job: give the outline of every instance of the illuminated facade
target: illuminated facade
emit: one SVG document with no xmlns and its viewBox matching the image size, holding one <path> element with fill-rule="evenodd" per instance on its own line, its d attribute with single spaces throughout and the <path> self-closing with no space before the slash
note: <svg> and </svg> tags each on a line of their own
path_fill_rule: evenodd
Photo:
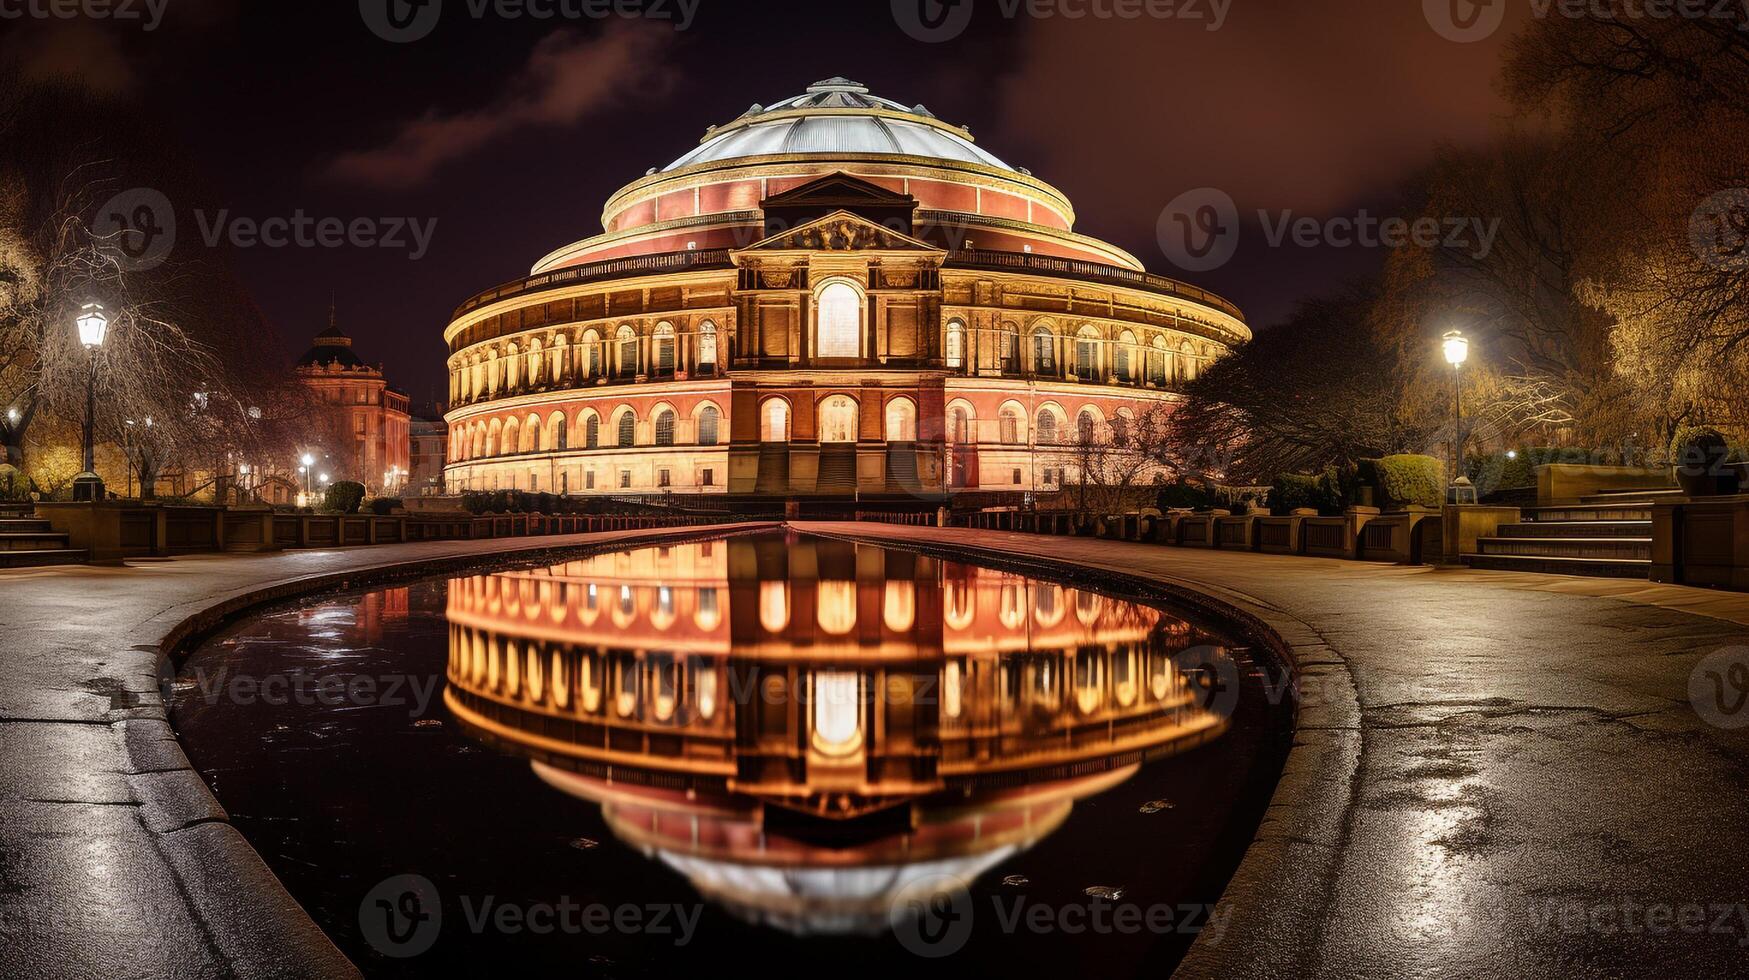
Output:
<svg viewBox="0 0 1749 980">
<path fill-rule="evenodd" d="M 299 359 L 296 370 L 301 381 L 312 391 L 322 416 L 312 424 L 312 437 L 323 461 L 319 463 L 334 480 L 351 480 L 365 485 L 373 493 L 398 492 L 407 480 L 411 464 L 410 397 L 389 385 L 380 367 L 369 366 L 353 349 L 351 340 L 332 322 L 328 328 L 316 336 L 313 346 Z"/>
<path fill-rule="evenodd" d="M 838 77 L 710 130 L 695 150 L 619 190 L 604 206 L 603 232 L 540 259 L 529 277 L 474 296 L 449 323 L 449 490 L 525 489 L 580 494 L 720 493 L 790 497 L 937 493 L 949 489 L 1047 490 L 1064 465 L 1050 450 L 1089 431 L 1110 432 L 1150 406 L 1173 404 L 1180 384 L 1250 334 L 1238 309 L 1217 296 L 1148 272 L 1123 250 L 1073 231 L 1074 208 L 1061 191 L 979 148 L 966 131 Z"/>
<path fill-rule="evenodd" d="M 1145 761 L 1201 744 L 1226 730 L 1226 718 L 1204 709 L 1181 667 L 1191 646 L 1198 657 L 1225 657 L 1185 623 L 1160 611 L 1022 577 L 863 546 L 810 539 L 732 538 L 583 559 L 552 568 L 456 579 L 449 586 L 450 651 L 445 702 L 472 734 L 532 758 L 537 776 L 566 793 L 598 803 L 617 837 L 685 873 L 701 892 L 747 917 L 797 931 L 865 931 L 882 928 L 894 894 L 911 882 L 943 876 L 966 881 L 1055 831 L 1077 801 L 1122 783 Z"/>
</svg>

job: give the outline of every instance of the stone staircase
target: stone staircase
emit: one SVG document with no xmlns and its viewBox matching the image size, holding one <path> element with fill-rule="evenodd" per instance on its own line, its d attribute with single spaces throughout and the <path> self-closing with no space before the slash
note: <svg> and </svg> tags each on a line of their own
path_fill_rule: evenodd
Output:
<svg viewBox="0 0 1749 980">
<path fill-rule="evenodd" d="M 1478 539 L 1478 554 L 1464 558 L 1471 568 L 1624 578 L 1648 578 L 1650 570 L 1652 543 L 1652 506 L 1657 499 L 1682 495 L 1678 489 L 1608 491 L 1585 497 L 1575 504 L 1523 508 L 1523 523 L 1502 525 L 1495 536 Z"/>
<path fill-rule="evenodd" d="M 89 557 L 87 550 L 69 548 L 68 534 L 53 532 L 48 521 L 35 518 L 34 508 L 30 503 L 0 503 L 0 568 L 34 567 L 86 563 Z"/>
<path fill-rule="evenodd" d="M 857 478 L 856 469 L 857 461 L 855 444 L 829 444 L 821 447 L 816 492 L 823 494 L 852 495 L 857 488 Z"/>
</svg>

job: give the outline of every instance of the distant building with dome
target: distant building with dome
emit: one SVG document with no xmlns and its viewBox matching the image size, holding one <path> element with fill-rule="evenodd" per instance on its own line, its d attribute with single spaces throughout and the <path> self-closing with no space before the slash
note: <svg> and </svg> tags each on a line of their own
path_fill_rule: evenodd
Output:
<svg viewBox="0 0 1749 980">
<path fill-rule="evenodd" d="M 1140 260 L 1113 245 L 1076 232 L 1074 206 L 1060 190 L 990 153 L 927 109 L 876 97 L 857 82 L 835 77 L 707 131 L 697 149 L 625 186 L 605 203 L 602 233 L 557 249 L 534 264 L 529 277 L 486 290 L 458 307 L 444 334 L 449 353 L 448 491 L 518 488 L 574 494 L 720 494 L 767 498 L 911 498 L 969 491 L 1022 493 L 1054 490 L 1072 476 L 1063 444 L 1098 433 L 1121 433 L 1126 419 L 1179 401 L 1181 384 L 1251 335 L 1239 309 L 1219 296 L 1146 271 Z"/>
<path fill-rule="evenodd" d="M 316 335 L 313 345 L 297 362 L 296 372 L 322 408 L 322 416 L 313 427 L 311 451 L 324 458 L 322 463 L 332 480 L 352 480 L 363 484 L 373 493 L 397 493 L 407 481 L 411 468 L 409 395 L 389 385 L 380 366 L 369 365 L 354 350 L 352 340 L 340 330 L 331 310 L 329 327 Z"/>
</svg>

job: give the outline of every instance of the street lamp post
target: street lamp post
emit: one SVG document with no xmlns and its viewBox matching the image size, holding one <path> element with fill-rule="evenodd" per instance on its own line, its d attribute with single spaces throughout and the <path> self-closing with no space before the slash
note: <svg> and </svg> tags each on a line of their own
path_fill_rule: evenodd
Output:
<svg viewBox="0 0 1749 980">
<path fill-rule="evenodd" d="M 1475 490 L 1467 476 L 1463 474 L 1463 441 L 1461 387 L 1461 373 L 1469 353 L 1469 341 L 1459 330 L 1452 330 L 1445 334 L 1442 341 L 1444 359 L 1453 367 L 1454 391 L 1454 417 L 1452 503 L 1475 502 Z"/>
<path fill-rule="evenodd" d="M 99 303 L 85 303 L 75 321 L 80 341 L 88 353 L 87 400 L 83 429 L 83 471 L 74 479 L 73 494 L 75 501 L 98 502 L 104 498 L 104 487 L 101 479 L 95 472 L 94 444 L 95 392 L 98 353 L 107 337 L 108 317 Z"/>
</svg>

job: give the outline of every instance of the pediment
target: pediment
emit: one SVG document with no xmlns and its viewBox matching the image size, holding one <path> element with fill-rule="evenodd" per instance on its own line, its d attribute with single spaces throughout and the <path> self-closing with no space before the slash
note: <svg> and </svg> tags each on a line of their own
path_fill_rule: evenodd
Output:
<svg viewBox="0 0 1749 980">
<path fill-rule="evenodd" d="M 901 251 L 946 254 L 936 246 L 878 223 L 846 210 L 840 210 L 781 232 L 746 247 L 742 252 L 847 251 Z"/>
<path fill-rule="evenodd" d="M 770 196 L 760 203 L 764 210 L 796 208 L 828 207 L 832 210 L 855 210 L 859 207 L 892 208 L 916 208 L 917 202 L 914 197 L 885 188 L 865 180 L 839 172 Z"/>
</svg>

